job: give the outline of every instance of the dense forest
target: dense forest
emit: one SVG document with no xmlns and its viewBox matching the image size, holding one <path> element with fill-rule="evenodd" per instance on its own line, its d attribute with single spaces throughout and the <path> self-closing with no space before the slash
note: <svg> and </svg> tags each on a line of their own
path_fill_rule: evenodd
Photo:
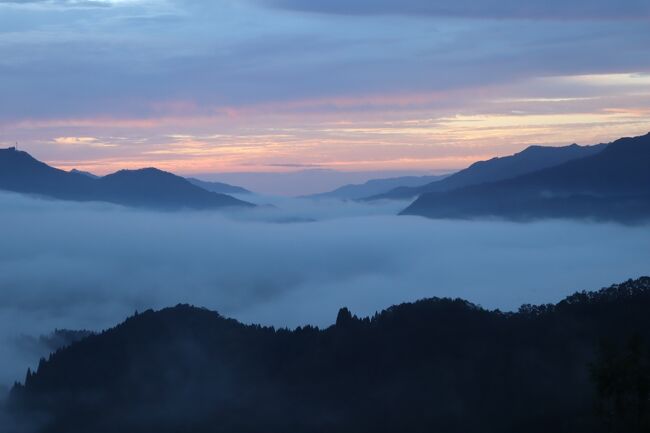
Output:
<svg viewBox="0 0 650 433">
<path fill-rule="evenodd" d="M 326 329 L 307 327 L 291 330 L 245 325 L 214 312 L 185 305 L 133 315 L 122 324 L 56 351 L 13 389 L 7 407 L 17 424 L 42 432 L 72 433 L 207 432 L 249 433 L 258 432 L 395 432 L 630 433 L 650 431 L 650 370 L 648 349 L 650 338 L 650 278 L 641 278 L 595 292 L 579 292 L 554 305 L 524 306 L 517 312 L 488 311 L 460 299 L 430 299 L 392 307 L 369 318 L 358 318 L 345 308 L 339 311 L 336 324 Z"/>
</svg>

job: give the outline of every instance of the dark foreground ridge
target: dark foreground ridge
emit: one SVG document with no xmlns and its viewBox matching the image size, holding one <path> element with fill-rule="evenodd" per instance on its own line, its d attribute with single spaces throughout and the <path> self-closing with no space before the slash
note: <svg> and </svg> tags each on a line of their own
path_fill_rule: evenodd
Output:
<svg viewBox="0 0 650 433">
<path fill-rule="evenodd" d="M 97 201 L 113 203 L 121 205 L 162 210 L 195 209 L 214 209 L 228 207 L 251 207 L 255 205 L 226 195 L 208 191 L 179 176 L 153 168 L 134 170 L 124 170 L 102 177 L 97 177 L 78 171 L 67 172 L 50 166 L 33 158 L 29 153 L 10 148 L 0 150 L 0 190 L 37 195 L 56 199 L 82 202 Z"/>
<path fill-rule="evenodd" d="M 118 326 L 62 349 L 41 362 L 36 373 L 28 372 L 24 385 L 15 385 L 8 406 L 15 420 L 38 420 L 35 431 L 76 433 L 181 432 L 295 432 L 429 432 L 626 433 L 647 432 L 650 427 L 649 391 L 650 278 L 645 277 L 591 293 L 579 292 L 554 305 L 524 306 L 516 313 L 491 312 L 462 300 L 432 299 L 392 307 L 370 318 L 360 319 L 342 308 L 334 326 L 323 330 L 307 326 L 293 331 L 245 325 L 207 310 L 184 305 L 137 314 Z"/>
</svg>

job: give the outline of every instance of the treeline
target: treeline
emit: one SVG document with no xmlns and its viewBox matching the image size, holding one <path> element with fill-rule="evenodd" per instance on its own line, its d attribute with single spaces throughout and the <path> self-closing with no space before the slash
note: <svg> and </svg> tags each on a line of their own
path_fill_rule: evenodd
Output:
<svg viewBox="0 0 650 433">
<path fill-rule="evenodd" d="M 488 311 L 460 299 L 431 299 L 392 307 L 369 318 L 358 318 L 345 308 L 340 311 L 335 325 L 326 329 L 307 327 L 290 330 L 244 325 L 207 310 L 183 305 L 155 312 L 149 311 L 133 316 L 120 325 L 55 352 L 13 389 L 8 408 L 16 419 L 37 420 L 36 432 L 154 432 L 302 433 L 324 432 L 561 433 L 633 433 L 650 431 L 649 404 L 650 278 L 643 278 L 591 293 L 577 293 L 554 305 L 524 306 L 516 313 Z"/>
</svg>

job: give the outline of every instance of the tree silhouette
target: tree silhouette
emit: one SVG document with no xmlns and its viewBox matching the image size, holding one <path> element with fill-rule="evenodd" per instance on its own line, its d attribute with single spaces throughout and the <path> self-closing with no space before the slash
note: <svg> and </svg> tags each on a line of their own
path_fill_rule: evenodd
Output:
<svg viewBox="0 0 650 433">
<path fill-rule="evenodd" d="M 597 407 L 598 413 L 610 432 L 650 433 L 650 351 L 647 343 L 639 334 L 631 336 L 622 348 L 611 342 L 602 342 L 599 360 L 592 366 L 592 375 L 597 386 L 598 394 Z"/>
</svg>

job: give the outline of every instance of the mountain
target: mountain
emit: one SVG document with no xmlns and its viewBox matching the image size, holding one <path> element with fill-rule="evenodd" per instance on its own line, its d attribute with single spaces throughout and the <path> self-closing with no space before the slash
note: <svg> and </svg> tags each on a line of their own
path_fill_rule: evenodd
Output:
<svg viewBox="0 0 650 433">
<path fill-rule="evenodd" d="M 207 432 L 270 433 L 345 432 L 548 433 L 646 432 L 650 424 L 650 403 L 646 384 L 650 383 L 650 278 L 645 277 L 591 293 L 579 292 L 554 305 L 524 306 L 516 313 L 489 311 L 462 300 L 430 299 L 390 308 L 369 318 L 358 318 L 345 308 L 340 310 L 335 325 L 323 330 L 307 326 L 293 331 L 243 324 L 210 311 L 185 305 L 137 314 L 119 325 L 56 351 L 12 390 L 7 409 L 19 425 L 21 420 L 32 420 L 35 432 L 97 433 L 120 432 Z"/>
<path fill-rule="evenodd" d="M 21 193 L 36 194 L 62 199 L 71 200 L 91 195 L 96 183 L 92 178 L 79 173 L 71 173 L 51 167 L 35 159 L 27 153 L 13 148 L 0 149 L 0 189 Z"/>
<path fill-rule="evenodd" d="M 186 178 L 190 183 L 207 191 L 222 194 L 250 194 L 250 191 L 238 186 L 233 186 L 226 183 L 205 181 L 194 178 Z M 75 169 L 71 169 L 70 173 L 75 173 L 84 175 L 94 179 L 98 179 L 101 177 L 92 173 Z"/>
<path fill-rule="evenodd" d="M 75 173 L 84 175 L 94 179 L 99 179 L 97 178 L 101 177 L 89 172 L 76 169 L 72 169 L 71 171 L 70 169 L 70 173 Z"/>
<path fill-rule="evenodd" d="M 209 192 L 192 184 L 183 178 L 166 172 L 151 168 L 136 170 L 124 170 L 99 178 L 94 178 L 78 171 L 68 172 L 54 168 L 35 159 L 27 153 L 11 148 L 0 150 L 0 189 L 20 193 L 39 195 L 63 200 L 80 201 L 102 201 L 129 206 L 159 209 L 213 209 L 232 206 L 249 207 L 254 205 L 223 194 Z"/>
<path fill-rule="evenodd" d="M 268 196 L 282 196 L 301 197 L 335 189 L 345 184 L 360 184 L 372 179 L 388 178 L 406 176 L 417 176 L 430 174 L 425 172 L 416 172 L 409 170 L 343 171 L 333 169 L 317 168 L 302 168 L 298 165 L 292 164 L 279 164 L 269 166 L 270 171 L 260 172 L 231 172 L 207 173 L 198 177 L 213 179 L 233 185 L 243 185 L 257 194 Z"/>
<path fill-rule="evenodd" d="M 446 176 L 435 176 L 407 176 L 383 179 L 376 179 L 370 180 L 362 184 L 352 184 L 343 186 L 329 192 L 305 196 L 305 198 L 320 199 L 330 199 L 357 200 L 368 197 L 386 193 L 400 187 L 418 187 L 444 178 Z"/>
<path fill-rule="evenodd" d="M 588 146 L 580 146 L 575 143 L 569 146 L 557 147 L 531 146 L 520 152 L 510 156 L 493 158 L 489 160 L 476 162 L 469 167 L 441 180 L 417 187 L 401 187 L 383 194 L 368 197 L 369 200 L 386 199 L 406 199 L 413 198 L 428 192 L 443 192 L 478 184 L 503 180 L 561 164 L 571 160 L 593 155 L 602 151 L 607 146 L 603 144 Z"/>
<path fill-rule="evenodd" d="M 210 192 L 194 185 L 185 179 L 176 175 L 153 168 L 147 168 L 138 170 L 122 170 L 98 179 L 101 200 L 105 201 L 133 206 L 140 206 L 164 209 L 179 209 L 183 208 L 206 209 L 234 206 L 240 206 L 252 207 L 253 205 L 226 195 Z"/>
<path fill-rule="evenodd" d="M 586 218 L 627 222 L 637 222 L 650 219 L 650 134 L 638 137 L 620 139 L 610 144 L 602 151 L 594 155 L 572 160 L 560 165 L 502 181 L 477 185 L 444 192 L 425 193 L 402 213 L 409 215 L 418 215 L 436 218 L 470 218 L 491 216 L 522 220 L 542 218 Z"/>
<path fill-rule="evenodd" d="M 226 194 L 249 194 L 252 192 L 244 188 L 238 186 L 234 186 L 226 183 L 205 181 L 194 178 L 186 178 L 191 183 L 208 191 L 217 193 Z"/>
</svg>

